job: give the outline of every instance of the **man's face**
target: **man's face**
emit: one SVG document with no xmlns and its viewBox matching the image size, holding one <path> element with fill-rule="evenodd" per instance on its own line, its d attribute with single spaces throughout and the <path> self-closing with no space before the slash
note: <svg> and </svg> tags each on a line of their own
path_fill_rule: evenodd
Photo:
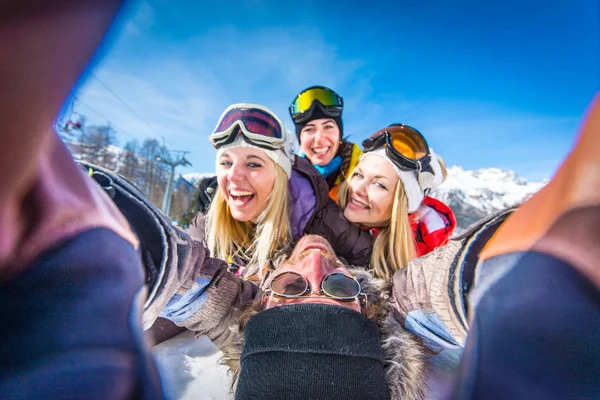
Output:
<svg viewBox="0 0 600 400">
<path fill-rule="evenodd" d="M 351 308 L 356 311 L 361 312 L 361 307 L 358 299 L 351 301 L 342 301 L 330 298 L 319 294 L 323 278 L 329 274 L 339 272 L 352 276 L 336 255 L 330 244 L 324 238 L 314 235 L 309 235 L 304 237 L 298 242 L 289 259 L 284 262 L 281 267 L 272 273 L 272 277 L 284 272 L 289 271 L 297 272 L 305 277 L 312 291 L 305 297 L 289 299 L 285 298 L 280 298 L 272 295 L 268 297 L 264 305 L 264 309 L 291 304 L 312 303 L 329 304 Z"/>
</svg>

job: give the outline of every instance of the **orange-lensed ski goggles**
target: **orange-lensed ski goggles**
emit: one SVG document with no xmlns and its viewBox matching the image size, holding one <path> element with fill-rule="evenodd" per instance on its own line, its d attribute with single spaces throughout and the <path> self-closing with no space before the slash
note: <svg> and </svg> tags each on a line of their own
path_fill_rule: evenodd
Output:
<svg viewBox="0 0 600 400">
<path fill-rule="evenodd" d="M 423 135 L 416 129 L 404 124 L 393 124 L 388 127 L 378 131 L 362 142 L 364 152 L 368 152 L 385 146 L 386 154 L 391 161 L 399 168 L 405 170 L 412 170 L 433 172 L 430 163 L 431 158 L 429 146 Z"/>
</svg>

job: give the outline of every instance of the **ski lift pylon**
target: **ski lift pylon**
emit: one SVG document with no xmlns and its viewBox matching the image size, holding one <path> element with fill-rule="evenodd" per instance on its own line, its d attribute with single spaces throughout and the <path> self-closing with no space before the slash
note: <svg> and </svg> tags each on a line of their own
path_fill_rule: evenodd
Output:
<svg viewBox="0 0 600 400">
<path fill-rule="evenodd" d="M 70 105 L 70 112 L 69 117 L 62 128 L 65 131 L 80 130 L 82 127 L 82 116 L 78 113 L 74 111 L 74 108 L 77 98 L 76 95 Z"/>
</svg>

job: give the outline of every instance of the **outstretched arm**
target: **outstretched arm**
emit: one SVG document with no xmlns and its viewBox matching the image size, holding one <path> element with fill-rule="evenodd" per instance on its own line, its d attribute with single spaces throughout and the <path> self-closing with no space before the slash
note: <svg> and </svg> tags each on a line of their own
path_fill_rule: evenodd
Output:
<svg viewBox="0 0 600 400">
<path fill-rule="evenodd" d="M 230 338 L 229 326 L 236 323 L 236 310 L 244 303 L 253 300 L 258 292 L 258 287 L 228 271 L 228 265 L 225 261 L 211 257 L 203 241 L 193 239 L 190 234 L 177 227 L 152 204 L 132 183 L 112 171 L 85 163 L 81 163 L 98 183 L 106 188 L 110 188 L 113 203 L 117 205 L 136 233 L 139 239 L 149 293 L 144 309 L 143 322 L 146 329 L 152 328 L 158 339 L 165 338 L 178 331 L 162 320 L 155 324 L 159 316 L 200 335 L 206 335 L 218 345 L 223 346 Z M 169 330 L 169 332 L 161 332 L 160 326 Z"/>
<path fill-rule="evenodd" d="M 467 295 L 472 286 L 480 253 L 494 233 L 515 209 L 509 209 L 474 224 L 467 231 L 447 244 L 424 256 L 412 260 L 406 267 L 395 272 L 393 279 L 393 288 L 390 304 L 397 319 L 409 330 L 423 338 L 425 344 L 433 351 L 463 347 L 468 333 L 468 319 L 467 312 L 468 306 Z"/>
<path fill-rule="evenodd" d="M 600 158 L 600 96 L 596 96 L 575 147 L 550 182 L 524 204 L 502 225 L 481 254 L 478 273 L 469 300 L 471 327 L 462 360 L 454 398 L 598 398 L 600 391 L 600 343 L 599 338 L 600 322 L 597 317 L 600 312 L 600 221 Z"/>
<path fill-rule="evenodd" d="M 96 50 L 122 1 L 105 0 L 77 1 L 8 0 L 0 2 L 0 83 L 0 123 L 2 127 L 0 153 L 0 352 L 0 393 L 9 398 L 92 398 L 105 399 L 162 398 L 159 382 L 141 332 L 141 303 L 144 297 L 143 271 L 137 250 L 138 243 L 126 220 L 106 195 L 76 165 L 52 129 L 52 123 L 62 103 Z"/>
</svg>

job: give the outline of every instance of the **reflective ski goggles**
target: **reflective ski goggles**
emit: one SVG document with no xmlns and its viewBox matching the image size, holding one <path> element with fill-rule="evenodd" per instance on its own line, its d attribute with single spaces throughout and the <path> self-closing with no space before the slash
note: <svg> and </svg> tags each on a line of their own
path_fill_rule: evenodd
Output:
<svg viewBox="0 0 600 400">
<path fill-rule="evenodd" d="M 310 298 L 326 296 L 326 297 L 341 301 L 352 301 L 358 298 L 362 305 L 366 305 L 367 296 L 363 291 L 358 281 L 353 277 L 340 272 L 336 272 L 326 275 L 321 282 L 318 296 L 309 296 L 313 292 L 306 278 L 297 272 L 287 271 L 277 275 L 271 280 L 269 288 L 265 291 L 265 295 L 283 298 Z"/>
<path fill-rule="evenodd" d="M 222 115 L 209 139 L 217 150 L 224 145 L 234 142 L 239 135 L 243 135 L 246 141 L 256 146 L 272 150 L 280 149 L 284 146 L 285 138 L 285 130 L 280 120 L 267 109 L 261 106 L 246 104 L 236 104 L 227 108 Z"/>
<path fill-rule="evenodd" d="M 385 146 L 387 157 L 399 168 L 405 170 L 410 170 L 427 171 L 431 169 L 430 164 L 430 152 L 429 147 L 423 135 L 416 129 L 404 124 L 393 124 L 388 127 L 378 131 L 362 142 L 363 149 L 365 153 Z"/>
<path fill-rule="evenodd" d="M 308 88 L 298 94 L 292 103 L 289 108 L 290 115 L 294 122 L 299 123 L 310 117 L 315 106 L 319 104 L 321 109 L 325 115 L 333 118 L 338 117 L 342 114 L 343 106 L 343 99 L 336 93 L 332 90 L 321 86 L 314 86 L 309 88 Z"/>
</svg>

